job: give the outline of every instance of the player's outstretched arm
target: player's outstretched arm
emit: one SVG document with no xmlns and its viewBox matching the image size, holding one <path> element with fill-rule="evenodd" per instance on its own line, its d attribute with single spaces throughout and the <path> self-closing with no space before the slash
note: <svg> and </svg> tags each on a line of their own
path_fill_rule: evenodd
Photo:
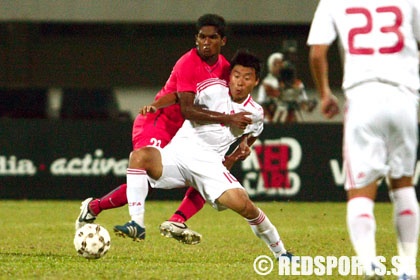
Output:
<svg viewBox="0 0 420 280">
<path fill-rule="evenodd" d="M 319 92 L 321 99 L 321 111 L 326 118 L 330 119 L 339 113 L 339 110 L 337 98 L 333 95 L 329 85 L 327 53 L 330 45 L 312 45 L 310 49 L 309 59 L 311 72 L 318 92 Z"/>
<path fill-rule="evenodd" d="M 218 112 L 206 110 L 198 106 L 194 105 L 194 101 L 195 95 L 193 92 L 183 92 L 178 94 L 179 103 L 181 107 L 181 111 L 185 119 L 198 122 L 207 123 L 220 123 L 224 124 L 228 126 L 232 126 L 237 127 L 241 129 L 245 129 L 247 125 L 252 123 L 251 119 L 246 116 L 252 113 L 242 112 L 234 114 L 225 114 Z"/>
<path fill-rule="evenodd" d="M 159 109 L 167 107 L 176 103 L 177 103 L 177 97 L 176 93 L 171 93 L 163 96 L 156 100 L 152 103 L 148 105 L 143 106 L 139 111 L 140 114 L 144 115 L 148 113 L 153 113 L 157 111 Z"/>
</svg>

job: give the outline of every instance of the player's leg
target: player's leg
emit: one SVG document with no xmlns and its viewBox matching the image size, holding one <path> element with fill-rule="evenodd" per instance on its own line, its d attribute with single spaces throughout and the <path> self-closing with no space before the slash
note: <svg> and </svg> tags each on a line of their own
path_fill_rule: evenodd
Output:
<svg viewBox="0 0 420 280">
<path fill-rule="evenodd" d="M 376 221 L 374 213 L 374 204 L 378 187 L 378 182 L 388 171 L 387 160 L 388 148 L 386 144 L 386 139 L 381 136 L 387 132 L 384 128 L 388 126 L 388 117 L 382 113 L 384 106 L 378 106 L 378 99 L 373 99 L 370 93 L 375 92 L 385 93 L 370 84 L 366 84 L 351 89 L 346 92 L 349 96 L 346 102 L 346 115 L 344 127 L 343 149 L 344 163 L 346 175 L 345 189 L 347 193 L 347 210 L 346 217 L 347 227 L 351 243 L 356 254 L 363 267 L 364 272 L 367 277 L 375 277 L 375 269 L 377 265 L 376 239 L 375 237 L 376 231 Z"/>
<path fill-rule="evenodd" d="M 107 194 L 100 198 L 88 198 L 83 201 L 80 208 L 81 210 L 79 215 L 75 223 L 76 230 L 80 228 L 87 223 L 93 223 L 101 211 L 115 208 L 120 207 L 127 204 L 127 199 L 126 192 L 127 184 L 122 184 Z"/>
<path fill-rule="evenodd" d="M 416 262 L 418 247 L 419 223 L 419 207 L 415 189 L 412 183 L 412 177 L 403 177 L 398 179 L 391 179 L 390 184 L 392 188 L 390 192 L 390 197 L 394 207 L 394 223 L 397 235 L 397 242 L 398 254 L 402 259 L 400 263 L 402 264 L 401 273 L 406 275 L 408 279 L 417 279 Z"/>
<path fill-rule="evenodd" d="M 347 225 L 351 242 L 356 254 L 363 265 L 364 269 L 366 275 L 374 275 L 374 271 L 376 262 L 376 242 L 375 238 L 376 228 L 376 222 L 374 212 L 374 199 L 375 201 L 378 186 L 376 182 L 373 182 L 365 187 L 358 189 L 352 189 L 347 191 L 348 200 L 347 205 Z"/>
<path fill-rule="evenodd" d="M 120 236 L 133 238 L 134 241 L 139 241 L 145 238 L 145 226 L 144 222 L 145 202 L 148 192 L 149 185 L 148 178 L 148 174 L 154 178 L 160 178 L 162 171 L 162 165 L 161 156 L 159 150 L 153 147 L 145 147 L 134 151 L 130 154 L 129 165 L 127 169 L 127 191 L 126 191 L 129 209 L 129 213 L 131 217 L 130 221 L 123 225 L 118 225 L 113 228 L 116 234 Z"/>
<path fill-rule="evenodd" d="M 287 252 L 276 228 L 271 222 L 261 209 L 257 208 L 243 188 L 227 189 L 217 200 L 217 203 L 226 207 L 236 212 L 246 219 L 255 235 L 265 242 L 276 258 L 284 256 L 291 257 L 291 254 Z"/>
<path fill-rule="evenodd" d="M 126 194 L 127 184 L 122 184 L 107 194 L 103 196 L 100 198 L 93 199 L 89 204 L 89 209 L 92 214 L 96 216 L 104 210 L 112 209 L 115 208 L 123 206 L 127 204 L 127 196 Z"/>
<path fill-rule="evenodd" d="M 417 159 L 418 135 L 418 97 L 417 92 L 399 92 L 396 97 L 392 95 L 395 99 L 391 101 L 397 112 L 398 118 L 394 119 L 394 127 L 398 128 L 393 134 L 388 142 L 390 149 L 389 161 L 390 169 L 389 176 L 390 196 L 394 209 L 394 225 L 396 230 L 398 254 L 401 258 L 401 266 L 399 279 L 417 279 L 416 260 L 418 249 L 419 223 L 419 210 L 418 201 L 413 181 Z M 406 91 L 398 88 L 397 90 Z M 386 112 L 389 113 L 389 108 Z"/>
<path fill-rule="evenodd" d="M 126 192 L 127 186 L 126 184 L 122 184 L 110 192 L 103 196 L 99 198 L 88 198 L 83 201 L 80 208 L 81 210 L 75 224 L 76 226 L 76 230 L 81 227 L 85 224 L 94 222 L 99 213 L 105 210 L 111 209 L 123 206 L 127 204 L 127 197 Z M 148 129 L 149 135 L 144 132 L 144 128 L 145 116 L 138 114 L 133 123 L 132 138 L 133 150 L 136 150 L 142 147 L 153 144 L 152 137 L 153 133 Z M 157 143 L 167 143 L 168 141 L 161 140 L 159 141 L 154 141 Z"/>
<path fill-rule="evenodd" d="M 193 188 L 189 187 L 181 203 L 178 208 L 175 212 L 169 219 L 168 221 L 183 223 L 185 222 L 202 209 L 205 203 L 205 199 L 200 195 L 200 193 Z"/>
</svg>

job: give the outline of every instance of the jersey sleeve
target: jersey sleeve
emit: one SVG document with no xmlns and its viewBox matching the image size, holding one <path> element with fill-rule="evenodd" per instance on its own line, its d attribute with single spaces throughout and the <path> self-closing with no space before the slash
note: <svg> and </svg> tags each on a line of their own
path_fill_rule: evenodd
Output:
<svg viewBox="0 0 420 280">
<path fill-rule="evenodd" d="M 331 13 L 331 8 L 328 0 L 321 0 L 318 5 L 313 18 L 310 29 L 309 35 L 307 41 L 307 45 L 328 45 L 332 43 L 337 37 L 337 33 L 334 26 L 334 22 L 333 17 Z"/>
<path fill-rule="evenodd" d="M 258 137 L 262 132 L 264 127 L 264 123 L 262 119 L 260 117 L 256 117 L 257 120 L 258 118 L 258 121 L 251 123 L 253 124 L 248 125 L 246 131 L 245 129 L 244 134 L 249 134 L 254 137 Z"/>
<path fill-rule="evenodd" d="M 184 57 L 183 59 L 178 61 L 173 70 L 173 74 L 175 75 L 177 83 L 176 86 L 176 92 L 196 92 L 197 80 L 197 75 L 196 71 L 197 65 L 196 60 L 191 53 L 189 55 Z"/>
<path fill-rule="evenodd" d="M 244 132 L 244 134 L 249 134 L 253 136 L 253 137 L 257 137 L 262 133 L 264 126 L 264 117 L 263 108 L 252 100 L 251 107 L 250 109 L 246 109 L 245 111 L 249 111 L 252 112 L 252 124 L 248 125 Z"/>
<path fill-rule="evenodd" d="M 259 120 L 259 121 L 253 124 L 252 127 L 252 131 L 251 129 L 250 133 L 253 137 L 257 137 L 262 133 L 264 124 L 263 120 Z"/>
</svg>

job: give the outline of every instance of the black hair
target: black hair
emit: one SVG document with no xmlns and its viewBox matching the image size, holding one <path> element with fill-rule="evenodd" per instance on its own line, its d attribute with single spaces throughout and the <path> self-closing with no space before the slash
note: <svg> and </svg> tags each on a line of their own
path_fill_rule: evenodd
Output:
<svg viewBox="0 0 420 280">
<path fill-rule="evenodd" d="M 217 30 L 217 32 L 222 38 L 225 37 L 226 27 L 226 23 L 224 18 L 223 17 L 216 14 L 204 14 L 197 20 L 196 27 L 198 33 L 202 27 L 205 26 L 214 26 Z"/>
<path fill-rule="evenodd" d="M 248 50 L 246 49 L 239 49 L 234 55 L 230 62 L 230 70 L 232 70 L 233 69 L 235 65 L 240 65 L 245 67 L 249 67 L 255 69 L 256 78 L 260 80 L 261 70 L 261 62 L 259 58 Z"/>
</svg>

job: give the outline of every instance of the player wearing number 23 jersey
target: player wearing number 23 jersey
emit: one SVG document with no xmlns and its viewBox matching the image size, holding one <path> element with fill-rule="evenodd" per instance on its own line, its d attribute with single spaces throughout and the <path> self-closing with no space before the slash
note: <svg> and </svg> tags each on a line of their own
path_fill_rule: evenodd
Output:
<svg viewBox="0 0 420 280">
<path fill-rule="evenodd" d="M 420 20 L 419 11 L 420 1 L 414 0 L 394 1 L 384 0 L 356 1 L 334 0 L 321 0 L 315 14 L 308 39 L 308 45 L 321 44 L 330 45 L 338 37 L 345 54 L 344 67 L 343 88 L 347 89 L 365 81 L 378 79 L 396 84 L 400 84 L 415 90 L 419 88 L 418 54 L 417 41 L 420 37 Z M 399 71 L 393 71 L 397 65 Z"/>
<path fill-rule="evenodd" d="M 420 1 L 412 0 L 396 1 L 388 0 L 354 1 L 334 0 L 321 0 L 315 14 L 308 39 L 308 45 L 330 45 L 338 37 L 344 52 L 344 68 L 343 87 L 346 98 L 344 149 L 343 153 L 347 175 L 346 189 L 362 188 L 377 178 L 389 174 L 393 178 L 412 175 L 417 155 L 417 109 L 419 82 L 419 63 L 417 42 L 420 38 Z M 321 92 L 326 90 L 324 85 Z"/>
<path fill-rule="evenodd" d="M 378 273 L 377 268 L 375 232 L 376 224 L 373 210 L 380 179 L 387 177 L 390 198 L 394 207 L 394 223 L 397 236 L 398 254 L 401 260 L 397 275 L 399 279 L 417 279 L 416 263 L 419 229 L 419 207 L 413 180 L 415 166 L 417 159 L 418 127 L 419 54 L 418 45 L 420 38 L 420 0 L 321 0 L 314 15 L 308 39 L 310 47 L 310 64 L 316 86 L 321 96 L 321 111 L 329 119 L 338 113 L 338 103 L 329 86 L 327 53 L 329 45 L 337 38 L 343 51 L 344 73 L 342 85 L 346 99 L 344 122 L 343 155 L 346 177 L 345 188 L 347 192 L 347 224 L 351 241 L 354 249 L 363 265 L 367 279 L 381 279 L 385 272 Z"/>
</svg>

